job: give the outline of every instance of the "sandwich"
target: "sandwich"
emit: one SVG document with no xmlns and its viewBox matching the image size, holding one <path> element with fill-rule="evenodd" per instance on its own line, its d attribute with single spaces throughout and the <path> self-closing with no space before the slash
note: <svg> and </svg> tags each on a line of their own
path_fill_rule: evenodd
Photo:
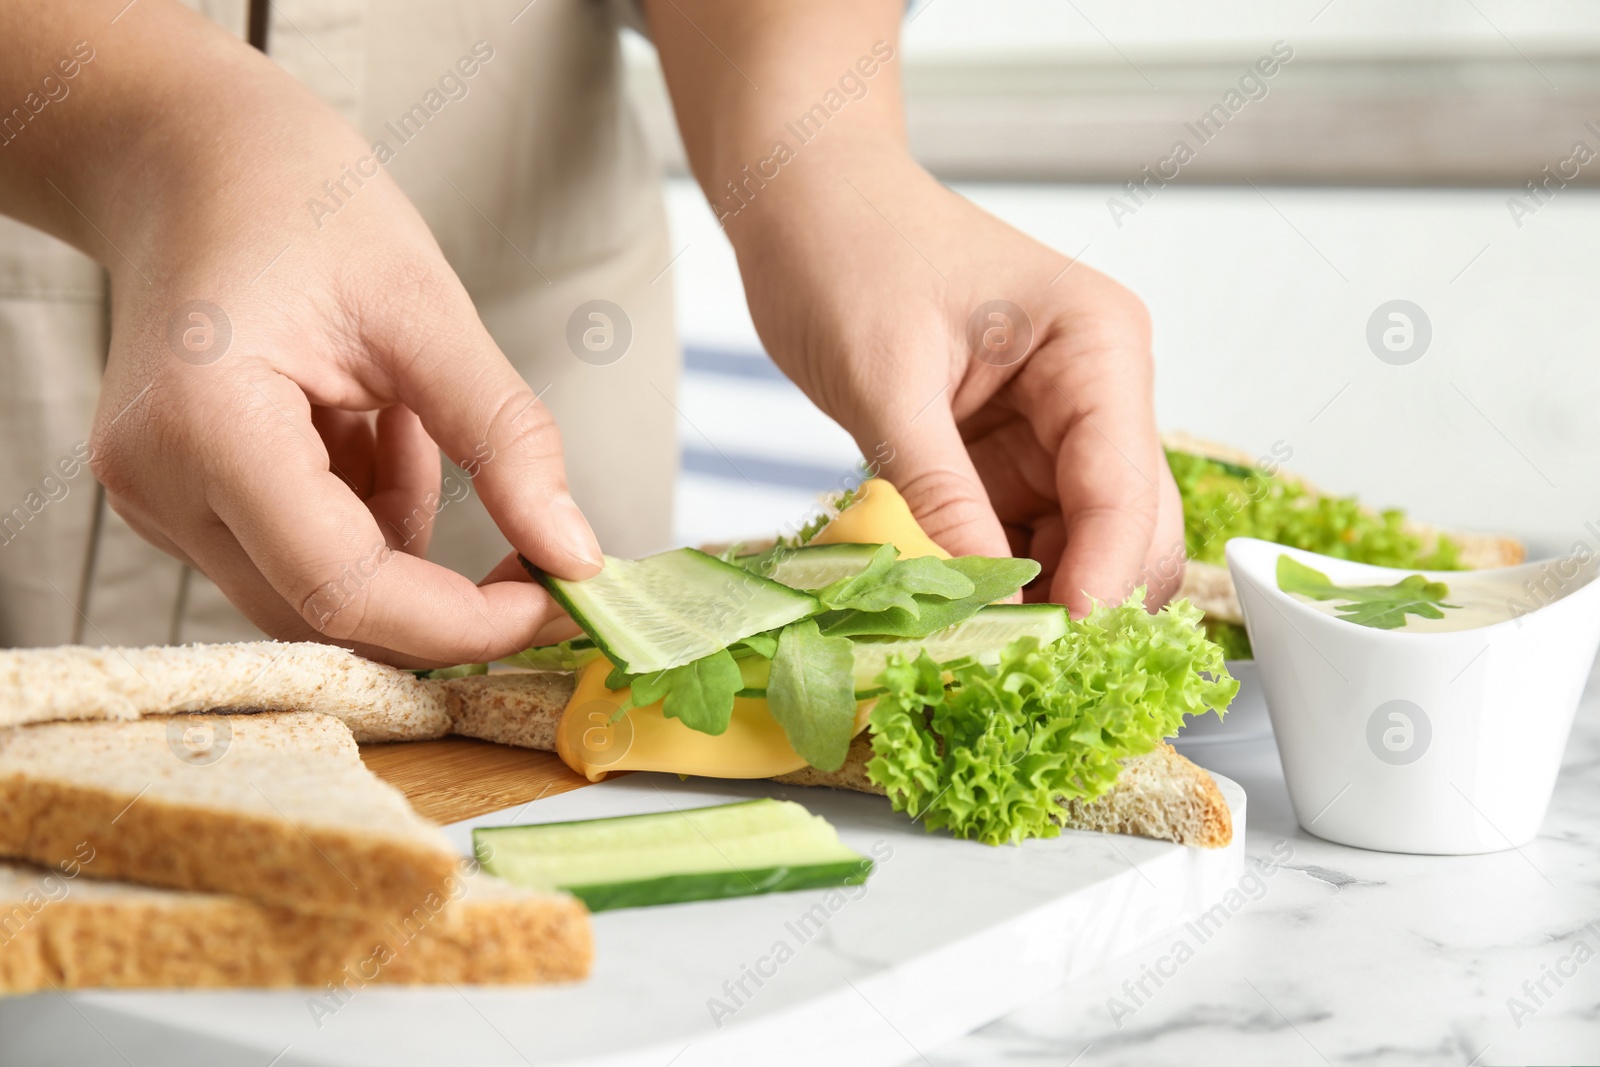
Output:
<svg viewBox="0 0 1600 1067">
<path fill-rule="evenodd" d="M 590 780 L 634 768 L 873 792 L 930 829 L 997 845 L 1079 829 L 1137 834 L 1209 848 L 1232 841 L 1231 813 L 1211 777 L 1164 744 L 1191 715 L 1222 714 L 1237 689 L 1195 606 L 1179 601 L 1150 614 L 1138 593 L 1072 621 L 1062 605 L 1006 603 L 1040 570 L 1032 560 L 950 557 L 920 529 L 891 483 L 873 479 L 836 499 L 797 535 L 763 546 L 708 553 L 686 548 L 637 561 L 610 559 L 599 576 L 581 583 L 540 576 L 584 631 L 583 637 L 522 653 L 491 674 L 480 664 L 416 675 L 325 646 L 275 643 L 136 649 L 59 648 L 0 651 L 0 725 L 59 733 L 88 726 L 107 739 L 122 730 L 148 748 L 187 712 L 212 711 L 237 724 L 247 712 L 324 713 L 356 740 L 423 740 L 447 732 L 553 752 Z M 338 872 L 323 863 L 316 889 L 278 887 L 247 864 L 226 875 L 189 856 L 163 863 L 128 852 L 117 876 L 173 889 L 217 891 L 333 916 L 345 908 Z M 46 773 L 35 755 L 12 768 L 17 797 L 89 796 L 82 783 L 105 780 L 83 764 Z M 87 814 L 45 841 L 23 821 L 0 835 L 0 852 L 47 865 L 89 828 Z M 229 816 L 263 841 L 271 819 L 254 792 L 227 798 Z M 86 811 L 114 813 L 147 783 L 135 766 Z M 165 818 L 166 785 L 145 794 L 121 820 Z M 423 881 L 443 869 L 420 838 L 407 846 Z"/>
<path fill-rule="evenodd" d="M 1239 602 L 1225 563 L 1225 544 L 1233 537 L 1253 537 L 1327 555 L 1380 566 L 1427 571 L 1478 569 L 1512 566 L 1525 560 L 1525 546 L 1510 537 L 1443 530 L 1409 519 L 1401 509 L 1374 510 L 1353 497 L 1329 495 L 1280 466 L 1292 454 L 1280 445 L 1271 456 L 1256 458 L 1238 450 L 1178 433 L 1162 435 L 1166 456 L 1182 497 L 1187 563 L 1179 595 L 1202 611 L 1205 630 L 1231 660 L 1253 659 Z"/>
<path fill-rule="evenodd" d="M 552 751 L 592 781 L 621 770 L 650 770 L 853 789 L 877 794 L 927 827 L 993 845 L 1055 835 L 1065 827 L 1127 832 L 1215 848 L 1231 841 L 1231 819 L 1214 781 L 1164 743 L 1191 715 L 1222 714 L 1237 689 L 1218 646 L 1201 631 L 1199 610 L 1181 601 L 1150 614 L 1139 590 L 1123 604 L 1100 605 L 1085 619 L 1071 620 L 1063 605 L 1006 603 L 1040 572 L 1034 560 L 951 557 L 923 533 L 893 485 L 875 478 L 833 502 L 824 516 L 795 536 L 752 551 L 736 546 L 717 555 L 685 548 L 636 561 L 610 559 L 596 578 L 571 582 L 533 571 L 584 631 L 584 636 L 515 657 L 534 674 L 461 676 L 443 682 L 456 733 Z"/>
</svg>

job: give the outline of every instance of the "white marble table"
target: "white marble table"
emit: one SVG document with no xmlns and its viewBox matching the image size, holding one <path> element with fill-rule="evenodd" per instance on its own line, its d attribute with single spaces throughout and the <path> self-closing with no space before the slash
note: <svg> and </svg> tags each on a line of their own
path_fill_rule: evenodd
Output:
<svg viewBox="0 0 1600 1067">
<path fill-rule="evenodd" d="M 911 1062 L 935 1064 L 1045 1063 L 1091 1067 L 1218 1064 L 1282 1067 L 1563 1063 L 1600 1064 L 1600 685 L 1593 674 L 1576 722 L 1550 812 L 1535 843 L 1520 850 L 1472 857 L 1418 857 L 1362 851 L 1321 841 L 1298 829 L 1272 741 L 1213 746 L 1197 759 L 1243 785 L 1250 798 L 1247 856 L 1281 865 L 1260 883 L 1262 891 L 1203 941 L 1191 934 L 1160 939 L 973 1033 Z"/>
</svg>

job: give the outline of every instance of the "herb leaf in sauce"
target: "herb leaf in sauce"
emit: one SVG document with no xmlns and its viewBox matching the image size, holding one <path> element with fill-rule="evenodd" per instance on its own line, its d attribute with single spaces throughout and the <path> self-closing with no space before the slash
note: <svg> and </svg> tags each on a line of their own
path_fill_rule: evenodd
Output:
<svg viewBox="0 0 1600 1067">
<path fill-rule="evenodd" d="M 1337 586 L 1323 573 L 1298 562 L 1285 554 L 1279 556 L 1276 569 L 1277 586 L 1285 592 L 1303 595 L 1319 601 L 1345 601 L 1336 605 L 1337 618 L 1361 625 L 1382 629 L 1397 629 L 1405 626 L 1407 614 L 1434 620 L 1444 618 L 1441 608 L 1457 608 L 1443 600 L 1450 594 L 1446 583 L 1430 580 L 1420 574 L 1411 575 L 1392 585 Z"/>
</svg>

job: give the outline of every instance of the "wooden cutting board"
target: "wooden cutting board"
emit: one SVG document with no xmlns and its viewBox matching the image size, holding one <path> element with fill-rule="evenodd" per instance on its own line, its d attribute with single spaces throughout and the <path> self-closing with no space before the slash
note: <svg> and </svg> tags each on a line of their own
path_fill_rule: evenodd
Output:
<svg viewBox="0 0 1600 1067">
<path fill-rule="evenodd" d="M 404 792 L 419 813 L 442 824 L 460 821 L 566 792 L 591 784 L 568 768 L 554 754 L 461 737 L 449 737 L 435 741 L 366 744 L 360 746 L 361 757 L 369 769 Z"/>
</svg>

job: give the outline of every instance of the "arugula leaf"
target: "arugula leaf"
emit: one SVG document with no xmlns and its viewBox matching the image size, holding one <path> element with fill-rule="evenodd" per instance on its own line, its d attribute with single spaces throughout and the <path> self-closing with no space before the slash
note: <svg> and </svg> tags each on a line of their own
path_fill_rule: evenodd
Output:
<svg viewBox="0 0 1600 1067">
<path fill-rule="evenodd" d="M 607 677 L 605 684 L 606 688 L 614 691 L 630 687 L 637 676 L 628 673 L 620 666 L 613 665 Z M 636 699 L 632 706 L 638 706 L 642 703 L 646 704 L 654 701 L 640 701 Z"/>
<path fill-rule="evenodd" d="M 751 654 L 770 659 L 775 655 L 778 638 L 778 631 L 770 631 L 763 633 L 752 635 L 730 647 L 736 656 L 743 659 L 743 655 Z"/>
<path fill-rule="evenodd" d="M 743 687 L 742 673 L 728 648 L 679 667 L 631 678 L 632 705 L 639 708 L 662 700 L 664 717 L 680 719 L 689 728 L 711 735 L 721 735 L 727 728 L 733 708 L 734 695 Z M 607 688 L 615 688 L 608 677 Z"/>
<path fill-rule="evenodd" d="M 975 590 L 973 582 L 964 574 L 934 556 L 899 560 L 893 544 L 884 544 L 877 549 L 867 567 L 855 576 L 841 579 L 814 593 L 828 608 L 875 612 L 898 607 L 916 617 L 920 614 L 918 595 L 949 600 L 971 596 Z"/>
<path fill-rule="evenodd" d="M 834 771 L 843 766 L 854 730 L 855 714 L 853 643 L 847 639 L 821 636 L 814 619 L 803 619 L 782 629 L 767 683 L 767 702 L 774 719 L 782 726 L 795 752 L 819 770 Z"/>
<path fill-rule="evenodd" d="M 1324 574 L 1285 555 L 1279 557 L 1276 569 L 1277 586 L 1285 592 L 1307 596 L 1319 601 L 1346 601 L 1335 606 L 1337 618 L 1361 625 L 1382 629 L 1397 629 L 1405 626 L 1408 613 L 1427 619 L 1443 619 L 1441 608 L 1453 609 L 1459 607 L 1444 602 L 1450 591 L 1445 582 L 1431 581 L 1421 574 L 1411 575 L 1392 585 L 1337 586 Z"/>
<path fill-rule="evenodd" d="M 1109 791 L 1121 770 L 1120 759 L 1148 752 L 1182 725 L 1186 716 L 1224 712 L 1239 686 L 1226 672 L 1221 649 L 1206 639 L 1199 626 L 1202 612 L 1186 601 L 1177 601 L 1153 615 L 1144 610 L 1142 588 L 1120 606 L 1099 605 L 1084 619 L 1071 622 L 1065 638 L 1043 646 L 1033 637 L 1018 638 L 1005 649 L 998 666 L 937 664 L 923 651 L 915 661 L 896 656 L 879 679 L 886 688 L 870 716 L 874 757 L 867 765 L 868 778 L 885 789 L 894 807 L 922 820 L 929 830 L 947 828 L 956 836 L 994 844 L 1058 835 L 1066 799 L 1091 800 Z M 944 670 L 954 675 L 947 688 Z"/>
<path fill-rule="evenodd" d="M 874 635 L 914 638 L 924 637 L 966 620 L 984 606 L 1011 596 L 1040 572 L 1040 564 L 1030 559 L 993 558 L 965 555 L 941 562 L 944 567 L 956 571 L 971 582 L 973 590 L 970 594 L 953 599 L 925 593 L 913 594 L 916 612 L 897 606 L 874 611 L 850 610 L 825 612 L 817 618 L 820 631 L 827 636 L 851 636 Z"/>
</svg>

